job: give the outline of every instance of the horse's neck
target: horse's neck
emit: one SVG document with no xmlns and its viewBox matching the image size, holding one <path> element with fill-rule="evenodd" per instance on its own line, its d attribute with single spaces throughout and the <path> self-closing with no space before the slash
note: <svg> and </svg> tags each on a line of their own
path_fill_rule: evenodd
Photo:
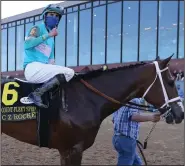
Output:
<svg viewBox="0 0 185 166">
<path fill-rule="evenodd" d="M 136 83 L 135 82 L 136 77 L 132 77 L 135 72 L 127 71 L 113 71 L 115 72 L 103 74 L 102 76 L 96 78 L 89 81 L 88 81 L 90 84 L 101 92 L 110 97 L 116 99 L 120 99 L 121 95 L 127 96 L 130 95 L 132 86 Z M 98 104 L 99 109 L 95 110 L 94 111 L 98 112 L 95 114 L 99 114 L 100 116 L 101 121 L 111 114 L 115 110 L 112 108 L 114 108 L 118 109 L 120 106 L 109 101 L 103 97 L 99 97 L 94 99 L 99 101 L 94 101 Z"/>
<path fill-rule="evenodd" d="M 96 79 L 96 87 L 98 86 L 97 90 L 98 89 L 102 92 L 103 92 L 107 95 L 124 103 L 125 103 L 132 99 L 133 98 L 140 97 L 139 95 L 141 87 L 145 84 L 147 78 L 146 70 L 141 67 L 139 67 L 139 68 L 127 70 L 120 71 L 116 71 L 103 76 Z M 102 120 L 106 118 L 106 117 L 110 115 L 122 106 L 111 102 L 106 99 L 103 103 L 102 101 L 101 117 Z M 101 84 L 102 81 L 105 84 Z M 149 69 L 147 72 L 148 73 L 149 73 Z M 144 73 L 145 71 L 145 75 Z"/>
</svg>

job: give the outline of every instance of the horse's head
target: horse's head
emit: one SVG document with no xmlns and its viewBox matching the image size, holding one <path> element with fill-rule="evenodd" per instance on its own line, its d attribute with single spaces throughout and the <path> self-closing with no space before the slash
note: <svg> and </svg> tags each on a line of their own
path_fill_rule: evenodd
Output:
<svg viewBox="0 0 185 166">
<path fill-rule="evenodd" d="M 149 87 L 147 86 L 144 90 L 145 92 L 143 96 L 146 100 L 157 108 L 165 108 L 163 109 L 159 109 L 159 110 L 163 115 L 166 119 L 166 122 L 170 124 L 174 122 L 175 119 L 175 123 L 181 123 L 184 118 L 184 109 L 183 104 L 178 94 L 175 84 L 175 80 L 172 76 L 168 67 L 168 64 L 171 59 L 173 55 L 168 58 L 160 61 L 154 61 L 153 63 L 153 67 L 155 68 L 153 76 L 154 76 L 153 79 L 150 79 Z M 152 72 L 151 75 L 152 77 Z"/>
</svg>

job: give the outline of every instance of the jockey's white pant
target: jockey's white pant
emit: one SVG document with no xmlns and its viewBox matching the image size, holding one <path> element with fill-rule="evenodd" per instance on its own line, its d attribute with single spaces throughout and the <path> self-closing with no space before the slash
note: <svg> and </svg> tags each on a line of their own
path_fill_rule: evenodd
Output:
<svg viewBox="0 0 185 166">
<path fill-rule="evenodd" d="M 24 74 L 27 81 L 33 83 L 43 83 L 49 80 L 58 74 L 64 74 L 65 77 L 67 82 L 73 77 L 75 73 L 74 70 L 67 67 L 59 66 L 60 65 L 45 64 L 38 62 L 32 62 L 26 66 Z"/>
</svg>

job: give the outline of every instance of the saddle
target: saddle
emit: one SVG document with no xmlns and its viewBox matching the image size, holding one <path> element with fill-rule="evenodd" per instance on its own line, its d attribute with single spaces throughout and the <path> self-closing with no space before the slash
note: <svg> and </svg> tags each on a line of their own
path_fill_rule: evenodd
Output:
<svg viewBox="0 0 185 166">
<path fill-rule="evenodd" d="M 27 96 L 36 89 L 40 87 L 43 83 L 31 83 L 24 78 L 17 78 L 9 76 L 5 77 L 6 76 L 1 76 L 1 88 L 3 91 L 2 96 L 3 98 L 2 103 L 2 107 L 8 107 L 15 106 L 13 107 L 22 106 L 33 106 L 37 107 L 34 104 Z M 47 102 L 51 102 L 50 105 L 54 106 L 56 105 L 56 101 L 54 105 L 52 105 L 52 101 L 61 97 L 58 95 L 62 95 L 60 91 L 61 88 L 57 88 L 47 92 L 46 93 L 43 97 L 44 97 L 43 101 Z M 77 80 L 77 79 L 82 77 L 90 71 L 86 69 L 86 71 L 83 70 L 79 72 L 75 72 L 75 74 L 71 81 L 73 80 Z M 62 87 L 62 92 L 65 93 L 65 88 Z M 12 99 L 11 97 L 12 94 Z"/>
<path fill-rule="evenodd" d="M 24 79 L 15 78 L 11 77 L 2 77 L 1 82 L 2 96 L 1 107 L 5 109 L 6 110 L 9 108 L 13 108 L 19 110 L 24 107 L 23 112 L 27 112 L 25 110 L 29 108 L 31 108 L 37 111 L 40 109 L 27 97 L 33 91 L 41 86 L 41 83 L 31 83 L 27 81 Z M 56 99 L 57 99 L 61 98 L 59 97 L 60 93 L 59 88 L 49 91 L 43 96 L 43 101 L 45 102 L 49 102 L 51 107 L 56 107 Z M 35 116 L 30 119 L 34 119 L 36 118 Z M 54 103 L 51 101 L 55 101 Z M 14 113 L 16 112 L 15 110 Z"/>
</svg>

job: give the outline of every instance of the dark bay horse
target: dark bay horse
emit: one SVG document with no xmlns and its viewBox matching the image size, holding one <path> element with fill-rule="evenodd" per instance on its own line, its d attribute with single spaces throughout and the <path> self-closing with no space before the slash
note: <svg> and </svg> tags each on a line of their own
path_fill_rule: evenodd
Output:
<svg viewBox="0 0 185 166">
<path fill-rule="evenodd" d="M 169 58 L 151 63 L 142 63 L 105 70 L 100 69 L 83 73 L 76 73 L 76 76 L 68 83 L 58 90 L 62 91 L 64 86 L 65 98 L 61 97 L 57 100 L 50 100 L 50 115 L 56 109 L 58 109 L 57 119 L 49 121 L 50 127 L 50 139 L 48 148 L 58 149 L 61 159 L 61 165 L 80 165 L 81 163 L 83 152 L 87 149 L 92 146 L 94 142 L 102 121 L 122 106 L 120 103 L 126 103 L 133 98 L 138 98 L 142 97 L 151 104 L 161 111 L 161 114 L 166 115 L 166 122 L 170 124 L 174 122 L 178 124 L 181 123 L 184 118 L 184 109 L 176 89 L 173 77 L 172 77 L 168 68 L 168 64 L 171 59 L 171 55 Z M 27 120 L 29 121 L 11 122 L 2 122 L 1 126 L 2 128 L 2 132 L 21 141 L 35 145 L 37 145 L 37 134 L 36 130 L 37 126 L 36 120 Z M 65 110 L 62 104 L 61 104 L 65 99 Z"/>
</svg>

